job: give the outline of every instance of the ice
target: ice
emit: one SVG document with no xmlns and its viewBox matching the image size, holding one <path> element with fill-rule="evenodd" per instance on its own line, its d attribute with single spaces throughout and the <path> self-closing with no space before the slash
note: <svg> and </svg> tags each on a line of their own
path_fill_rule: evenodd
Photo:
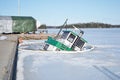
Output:
<svg viewBox="0 0 120 80">
<path fill-rule="evenodd" d="M 0 36 L 0 40 L 4 40 L 7 39 L 7 36 Z"/>
<path fill-rule="evenodd" d="M 120 41 L 119 43 L 120 38 L 119 33 L 120 35 L 120 29 L 118 28 L 114 29 L 84 29 L 86 35 L 84 36 L 88 41 L 89 43 L 94 44 L 95 48 L 94 50 L 87 52 L 79 53 L 64 53 L 48 51 L 49 52 L 43 52 L 39 50 L 40 45 L 43 41 L 42 42 L 38 40 L 29 40 L 23 41 L 23 42 L 19 47 L 19 53 L 17 67 L 17 80 L 91 80 L 120 80 Z"/>
</svg>

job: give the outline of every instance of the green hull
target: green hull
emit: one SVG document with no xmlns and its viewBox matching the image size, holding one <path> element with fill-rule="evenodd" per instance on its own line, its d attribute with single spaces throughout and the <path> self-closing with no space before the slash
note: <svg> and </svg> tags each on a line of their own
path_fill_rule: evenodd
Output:
<svg viewBox="0 0 120 80">
<path fill-rule="evenodd" d="M 56 47 L 61 50 L 69 51 L 73 51 L 72 48 L 70 48 L 58 41 L 51 37 L 48 37 L 48 40 L 45 42 Z"/>
</svg>

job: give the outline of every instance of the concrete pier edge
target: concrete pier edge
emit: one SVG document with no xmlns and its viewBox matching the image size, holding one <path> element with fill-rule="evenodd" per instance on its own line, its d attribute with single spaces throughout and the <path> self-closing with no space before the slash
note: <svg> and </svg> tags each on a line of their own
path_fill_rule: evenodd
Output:
<svg viewBox="0 0 120 80">
<path fill-rule="evenodd" d="M 3 67 L 0 67 L 2 71 L 0 71 L 0 75 L 2 75 L 0 78 L 0 80 L 16 80 L 16 71 L 17 61 L 18 49 L 17 45 L 18 47 L 18 36 L 16 35 L 4 35 L 2 36 L 6 36 L 9 38 L 3 41 L 1 41 L 1 43 L 2 45 L 1 44 L 0 46 L 2 46 L 4 47 L 3 48 L 2 52 L 1 50 L 0 52 L 0 56 L 4 55 L 5 57 L 6 55 L 5 59 L 1 59 L 4 61 L 0 61 L 5 64 L 1 66 Z M 7 44 L 4 44 L 5 42 Z M 3 45 L 4 45 L 6 46 L 3 46 Z M 8 49 L 9 48 L 11 49 Z"/>
</svg>

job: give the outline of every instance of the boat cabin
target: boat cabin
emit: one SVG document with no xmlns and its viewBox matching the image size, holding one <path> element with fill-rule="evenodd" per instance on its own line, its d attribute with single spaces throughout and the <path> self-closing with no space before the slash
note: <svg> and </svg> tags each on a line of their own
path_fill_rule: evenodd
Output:
<svg viewBox="0 0 120 80">
<path fill-rule="evenodd" d="M 48 40 L 46 42 L 46 46 L 45 44 L 44 50 L 56 50 L 54 51 L 58 50 L 71 51 L 78 50 L 82 50 L 83 47 L 86 42 L 85 40 L 75 33 L 71 31 L 63 31 L 62 35 L 61 35 L 60 39 L 56 39 L 49 37 L 48 36 Z"/>
<path fill-rule="evenodd" d="M 81 36 L 80 34 L 80 36 L 75 33 L 71 31 L 63 31 L 63 33 L 61 37 L 61 41 L 63 41 L 62 43 L 69 47 L 70 48 L 72 48 L 74 50 L 79 50 L 77 49 L 81 50 L 85 43 L 86 42 L 88 42 L 84 40 Z M 62 39 L 63 39 L 64 40 L 62 40 Z"/>
</svg>

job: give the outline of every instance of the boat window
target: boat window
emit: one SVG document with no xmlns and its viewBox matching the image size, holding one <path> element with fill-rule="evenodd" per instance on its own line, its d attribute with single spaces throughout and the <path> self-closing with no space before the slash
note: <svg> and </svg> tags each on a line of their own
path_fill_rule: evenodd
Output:
<svg viewBox="0 0 120 80">
<path fill-rule="evenodd" d="M 47 43 L 44 47 L 44 50 L 47 50 L 49 46 Z"/>
<path fill-rule="evenodd" d="M 72 34 L 71 33 L 67 40 L 72 43 L 74 40 L 76 36 Z"/>
<path fill-rule="evenodd" d="M 66 39 L 69 33 L 70 32 L 63 32 L 62 36 L 61 37 L 61 38 Z"/>
<path fill-rule="evenodd" d="M 84 41 L 83 42 L 80 38 L 76 40 L 76 45 L 77 47 L 82 48 L 85 42 Z"/>
</svg>

